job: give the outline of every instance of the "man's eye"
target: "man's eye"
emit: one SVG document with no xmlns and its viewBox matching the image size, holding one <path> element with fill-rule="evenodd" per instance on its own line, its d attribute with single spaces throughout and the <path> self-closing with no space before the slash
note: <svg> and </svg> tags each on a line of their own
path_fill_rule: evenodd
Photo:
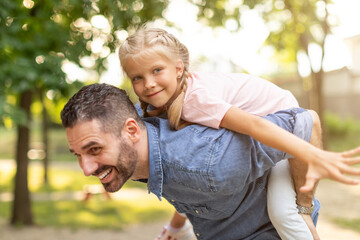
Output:
<svg viewBox="0 0 360 240">
<path fill-rule="evenodd" d="M 95 155 L 100 153 L 101 149 L 101 147 L 94 147 L 89 150 L 90 154 Z"/>
</svg>

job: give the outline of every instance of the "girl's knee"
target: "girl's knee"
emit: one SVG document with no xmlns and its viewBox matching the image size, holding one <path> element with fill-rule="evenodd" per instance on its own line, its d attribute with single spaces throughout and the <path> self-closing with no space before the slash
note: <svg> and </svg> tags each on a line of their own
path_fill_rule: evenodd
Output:
<svg viewBox="0 0 360 240">
<path fill-rule="evenodd" d="M 321 123 L 319 115 L 313 110 L 308 110 L 308 111 L 312 117 L 313 121 L 313 130 L 317 131 L 321 131 Z"/>
<path fill-rule="evenodd" d="M 313 121 L 313 126 L 312 133 L 310 141 L 310 143 L 317 147 L 321 148 L 323 147 L 322 140 L 322 133 L 321 122 L 319 116 L 316 112 L 312 110 L 308 110 L 308 111 L 312 117 Z"/>
</svg>

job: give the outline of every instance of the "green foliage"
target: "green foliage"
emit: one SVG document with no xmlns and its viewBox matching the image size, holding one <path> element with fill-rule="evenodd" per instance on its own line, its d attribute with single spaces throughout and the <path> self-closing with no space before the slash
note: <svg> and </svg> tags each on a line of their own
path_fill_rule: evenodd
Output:
<svg viewBox="0 0 360 240">
<path fill-rule="evenodd" d="M 68 98 L 74 89 L 79 90 L 79 85 L 72 86 L 66 80 L 66 76 L 62 69 L 63 62 L 70 61 L 85 68 L 81 63 L 81 59 L 86 56 L 90 57 L 95 63 L 90 68 L 100 73 L 106 68 L 102 65 L 108 54 L 100 52 L 94 52 L 91 48 L 91 43 L 100 39 L 103 43 L 103 50 L 108 49 L 113 52 L 118 42 L 116 33 L 121 30 L 130 31 L 142 24 L 162 17 L 162 12 L 169 3 L 165 0 L 152 0 L 134 1 L 130 0 L 120 1 L 106 0 L 102 1 L 76 0 L 63 1 L 47 0 L 31 1 L 15 0 L 13 1 L 0 1 L 0 63 L 0 85 L 4 87 L 0 91 L 0 124 L 4 125 L 5 118 L 10 118 L 16 123 L 25 119 L 16 108 L 16 103 L 6 103 L 6 96 L 11 95 L 17 96 L 26 90 L 41 90 L 41 94 L 46 94 L 51 89 L 51 101 L 56 101 L 62 98 Z M 104 28 L 96 26 L 93 22 L 93 16 L 105 16 L 109 26 Z"/>
<path fill-rule="evenodd" d="M 65 81 L 65 75 L 61 70 L 61 65 L 64 58 L 60 52 L 63 52 L 69 27 L 67 28 L 51 20 L 53 10 L 49 1 L 39 1 L 31 8 L 27 8 L 23 5 L 23 1 L 1 1 L 0 6 L 1 10 L 0 15 L 0 52 L 0 85 L 4 86 L 5 90 L 0 93 L 0 99 L 10 95 L 17 96 L 23 92 L 28 90 L 43 89 L 53 89 L 65 95 L 67 84 Z M 0 105 L 0 123 L 3 123 L 6 116 L 11 119 L 16 123 L 20 123 L 26 119 L 24 115 L 20 115 L 21 110 L 17 110 L 16 102 L 5 105 Z M 5 113 L 14 111 L 17 115 L 9 115 Z M 12 110 L 5 110 L 7 108 Z"/>
<path fill-rule="evenodd" d="M 343 137 L 347 136 L 351 133 L 356 131 L 360 129 L 360 123 L 351 118 L 348 118 L 344 120 L 338 116 L 329 112 L 326 112 L 324 117 L 324 128 L 327 133 L 330 137 Z"/>
<path fill-rule="evenodd" d="M 355 148 L 359 146 L 360 138 L 360 132 L 358 129 L 357 131 L 348 133 L 346 136 L 330 136 L 327 141 L 327 148 L 332 151 L 338 151 L 336 152 L 344 151 Z"/>
<path fill-rule="evenodd" d="M 121 86 L 120 87 L 120 88 L 125 90 L 127 93 L 131 101 L 135 104 L 140 101 L 138 97 L 135 93 L 132 87 L 131 81 L 127 78 L 125 78 Z"/>
<path fill-rule="evenodd" d="M 225 26 L 227 20 L 234 20 L 237 24 L 237 31 L 241 26 L 241 15 L 242 11 L 245 11 L 256 7 L 262 5 L 268 1 L 261 0 L 245 0 L 241 1 L 221 0 L 205 1 L 207 0 L 191 0 L 189 1 L 199 8 L 198 15 L 198 19 L 204 23 L 213 27 L 220 27 Z"/>
<path fill-rule="evenodd" d="M 332 151 L 336 151 L 338 152 L 348 150 L 359 146 L 360 138 L 360 122 L 350 118 L 343 119 L 336 115 L 326 111 L 324 119 L 324 127 L 323 125 L 324 130 L 327 134 L 327 148 Z"/>
</svg>

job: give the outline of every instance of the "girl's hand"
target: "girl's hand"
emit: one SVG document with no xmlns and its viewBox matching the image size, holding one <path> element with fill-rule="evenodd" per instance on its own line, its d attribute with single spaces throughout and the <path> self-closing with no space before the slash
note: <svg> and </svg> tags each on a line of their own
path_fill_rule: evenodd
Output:
<svg viewBox="0 0 360 240">
<path fill-rule="evenodd" d="M 342 183 L 351 185 L 355 185 L 359 183 L 359 181 L 350 177 L 349 177 L 344 174 L 355 175 L 360 176 L 360 168 L 349 167 L 355 164 L 360 163 L 360 156 L 354 158 L 353 156 L 360 153 L 360 147 L 354 149 L 347 151 L 339 153 L 331 152 L 318 149 L 316 155 L 318 160 L 308 161 L 308 170 L 306 176 L 306 180 L 305 185 L 300 188 L 300 192 L 307 192 L 312 190 L 315 188 L 315 184 L 322 178 L 327 178 L 338 181 Z"/>
</svg>

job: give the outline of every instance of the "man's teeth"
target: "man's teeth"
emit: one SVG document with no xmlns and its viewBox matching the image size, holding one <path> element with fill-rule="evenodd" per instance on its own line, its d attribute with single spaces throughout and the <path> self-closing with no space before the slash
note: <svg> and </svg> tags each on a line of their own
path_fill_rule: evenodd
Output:
<svg viewBox="0 0 360 240">
<path fill-rule="evenodd" d="M 111 169 L 110 169 L 106 171 L 101 175 L 99 176 L 100 180 L 104 179 L 111 171 Z"/>
</svg>

